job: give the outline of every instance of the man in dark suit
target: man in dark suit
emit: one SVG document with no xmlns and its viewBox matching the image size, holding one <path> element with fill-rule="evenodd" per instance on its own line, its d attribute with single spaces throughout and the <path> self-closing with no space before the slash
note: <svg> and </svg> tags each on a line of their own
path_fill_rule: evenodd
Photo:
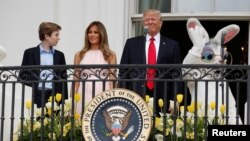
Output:
<svg viewBox="0 0 250 141">
<path fill-rule="evenodd" d="M 128 39 L 126 42 L 123 52 L 120 64 L 147 64 L 151 65 L 158 64 L 180 64 L 181 62 L 179 47 L 177 42 L 164 36 L 160 35 L 160 30 L 162 25 L 162 21 L 160 11 L 151 9 L 143 12 L 143 24 L 147 30 L 147 34 L 144 36 L 140 36 Z M 170 108 L 169 107 L 169 100 L 174 100 L 175 94 L 182 91 L 179 83 L 174 83 L 169 81 L 166 83 L 158 81 L 159 82 L 147 81 L 141 81 L 137 82 L 127 81 L 120 80 L 123 81 L 119 83 L 119 86 L 132 90 L 136 92 L 143 97 L 145 97 L 145 94 L 152 96 L 156 95 L 155 102 L 157 102 L 160 98 L 164 99 L 165 94 L 167 101 L 163 102 L 166 104 L 166 109 Z M 158 69 L 151 68 L 145 69 L 141 68 L 137 69 L 120 69 L 120 79 L 143 79 L 152 80 L 155 78 L 166 79 L 172 79 L 171 71 L 166 66 Z M 156 103 L 156 111 L 157 115 L 161 110 Z M 180 70 L 176 69 L 175 70 L 180 77 L 181 73 Z M 166 87 L 163 86 L 166 85 Z"/>
<path fill-rule="evenodd" d="M 33 90 L 33 99 L 35 104 L 37 104 L 37 107 L 42 107 L 47 102 L 49 98 L 52 94 L 61 93 L 63 98 L 61 99 L 67 99 L 68 97 L 67 86 L 67 82 L 60 82 L 59 80 L 67 80 L 67 73 L 65 69 L 49 69 L 33 68 L 28 70 L 27 69 L 21 70 L 19 76 L 19 80 L 24 81 L 27 86 L 31 86 Z M 63 53 L 59 51 L 52 48 L 57 45 L 57 44 L 60 39 L 59 35 L 59 31 L 62 30 L 60 26 L 54 23 L 48 22 L 42 22 L 39 27 L 39 37 L 41 42 L 38 46 L 26 49 L 24 53 L 22 62 L 22 66 L 26 66 L 51 65 L 66 65 L 65 58 Z M 43 82 L 40 80 L 48 80 L 48 82 Z M 37 82 L 39 80 L 42 82 Z"/>
</svg>

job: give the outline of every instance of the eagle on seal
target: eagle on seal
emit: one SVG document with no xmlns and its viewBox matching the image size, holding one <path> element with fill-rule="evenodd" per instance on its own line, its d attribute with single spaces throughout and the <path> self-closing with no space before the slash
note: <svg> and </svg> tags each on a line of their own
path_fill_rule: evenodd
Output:
<svg viewBox="0 0 250 141">
<path fill-rule="evenodd" d="M 126 128 L 128 124 L 128 122 L 132 112 L 130 111 L 128 111 L 124 117 L 112 116 L 111 118 L 110 116 L 106 110 L 103 113 L 103 114 L 105 121 L 106 126 L 111 132 L 112 130 L 112 134 L 116 136 L 121 135 L 119 134 L 123 135 L 125 134 L 121 132 L 125 129 L 126 129 Z"/>
</svg>

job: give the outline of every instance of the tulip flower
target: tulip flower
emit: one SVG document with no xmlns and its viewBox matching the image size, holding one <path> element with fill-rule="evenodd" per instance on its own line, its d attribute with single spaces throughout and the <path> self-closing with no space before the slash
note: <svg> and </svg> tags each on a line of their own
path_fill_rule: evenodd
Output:
<svg viewBox="0 0 250 141">
<path fill-rule="evenodd" d="M 62 97 L 62 94 L 61 93 L 57 93 L 55 98 L 57 102 L 60 102 Z"/>
<path fill-rule="evenodd" d="M 177 94 L 177 102 L 180 104 L 183 100 L 183 94 Z"/>
<path fill-rule="evenodd" d="M 159 107 L 162 108 L 164 103 L 163 100 L 164 99 L 159 99 L 158 102 Z"/>
</svg>

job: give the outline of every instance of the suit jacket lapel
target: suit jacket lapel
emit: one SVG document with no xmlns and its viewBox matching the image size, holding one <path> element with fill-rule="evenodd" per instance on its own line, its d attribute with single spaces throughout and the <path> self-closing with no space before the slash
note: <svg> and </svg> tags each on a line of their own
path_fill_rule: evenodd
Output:
<svg viewBox="0 0 250 141">
<path fill-rule="evenodd" d="M 53 55 L 53 65 L 58 65 L 58 55 L 56 51 L 55 51 Z"/>
<path fill-rule="evenodd" d="M 34 51 L 34 55 L 35 57 L 34 56 L 35 61 L 35 65 L 40 65 L 40 49 L 39 44 L 36 48 L 35 53 Z"/>
<path fill-rule="evenodd" d="M 141 50 L 140 51 L 144 52 L 142 53 L 143 55 L 142 56 L 142 60 L 143 60 L 142 64 L 146 64 L 146 43 L 145 38 L 143 35 L 141 39 L 140 37 L 140 41 L 139 44 L 140 42 L 139 47 L 141 47 Z"/>
<path fill-rule="evenodd" d="M 163 53 L 161 53 L 166 51 L 165 49 L 164 51 L 166 44 L 166 43 L 162 38 L 160 35 L 160 42 L 158 54 L 157 60 L 157 64 L 160 64 L 160 61 L 163 56 L 162 57 Z"/>
</svg>

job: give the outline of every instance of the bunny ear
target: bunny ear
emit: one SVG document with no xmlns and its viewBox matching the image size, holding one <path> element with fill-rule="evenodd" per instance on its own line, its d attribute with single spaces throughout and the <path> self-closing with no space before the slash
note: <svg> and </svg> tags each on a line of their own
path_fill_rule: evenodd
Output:
<svg viewBox="0 0 250 141">
<path fill-rule="evenodd" d="M 239 33 L 240 29 L 238 25 L 232 24 L 233 25 L 229 25 L 225 27 L 218 31 L 214 39 L 220 43 L 223 41 L 225 41 L 222 43 L 226 43 L 232 39 Z"/>
<path fill-rule="evenodd" d="M 194 21 L 189 19 L 187 23 L 187 29 L 191 28 L 195 28 L 196 25 L 198 25 L 197 22 Z"/>
<path fill-rule="evenodd" d="M 190 38 L 194 45 L 195 43 L 196 45 L 197 40 L 202 39 L 206 42 L 209 41 L 209 37 L 207 32 L 203 26 L 201 24 L 198 19 L 194 18 L 189 18 L 186 25 L 187 30 Z M 201 37 L 196 37 L 199 36 Z"/>
<path fill-rule="evenodd" d="M 189 18 L 186 25 L 187 29 L 194 28 L 196 27 L 194 26 L 202 26 L 198 20 L 199 19 L 193 18 Z"/>
</svg>

